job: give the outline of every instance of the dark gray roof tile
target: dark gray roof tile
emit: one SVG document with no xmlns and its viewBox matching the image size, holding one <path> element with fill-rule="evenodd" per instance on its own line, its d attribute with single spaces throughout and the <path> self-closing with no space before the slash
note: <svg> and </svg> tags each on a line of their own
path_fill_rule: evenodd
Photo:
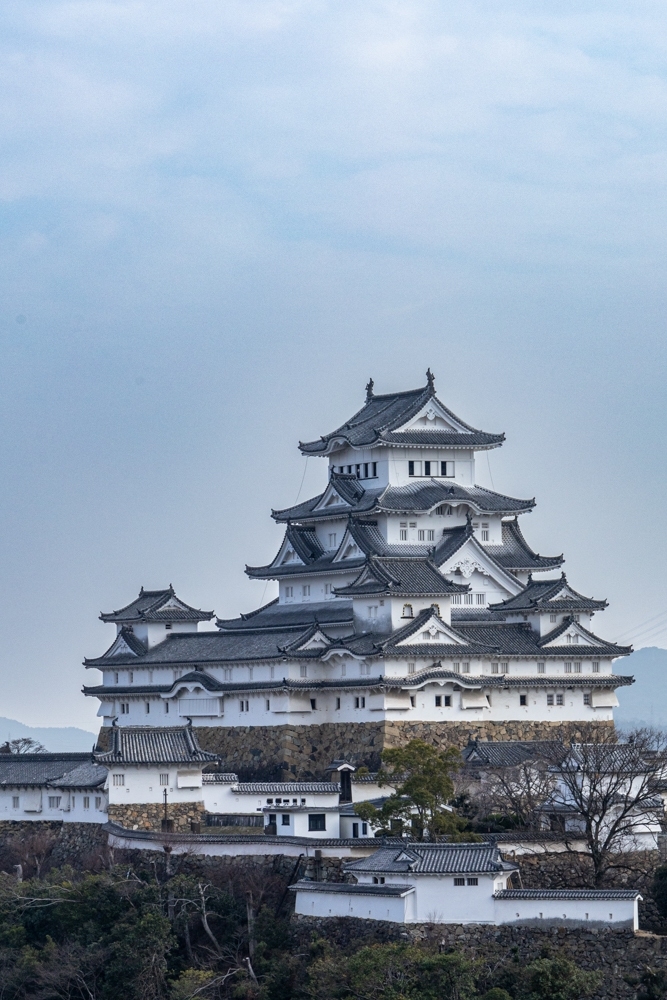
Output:
<svg viewBox="0 0 667 1000">
<path fill-rule="evenodd" d="M 103 622 L 128 623 L 150 621 L 201 621 L 210 620 L 215 612 L 205 612 L 187 605 L 181 599 L 177 598 L 171 584 L 168 589 L 153 591 L 146 591 L 142 586 L 139 596 L 128 605 L 111 613 L 101 613 L 99 617 Z M 173 599 L 178 606 L 166 609 L 164 605 Z"/>
<path fill-rule="evenodd" d="M 503 861 L 497 845 L 488 843 L 462 844 L 436 844 L 410 843 L 401 848 L 391 847 L 383 847 L 369 857 L 347 864 L 344 869 L 352 874 L 361 873 L 403 873 L 412 875 L 425 873 L 444 874 L 457 874 L 492 873 L 516 869 L 517 865 L 509 865 Z"/>
<path fill-rule="evenodd" d="M 291 891 L 296 892 L 301 891 L 330 893 L 343 895 L 360 896 L 401 897 L 414 891 L 414 886 L 405 884 L 361 884 L 326 882 L 317 882 L 305 880 L 300 880 L 289 887 Z"/>
<path fill-rule="evenodd" d="M 220 761 L 220 756 L 201 750 L 195 732 L 191 726 L 169 727 L 121 727 L 113 726 L 111 734 L 111 749 L 94 755 L 95 762 L 106 764 L 202 764 Z"/>
</svg>

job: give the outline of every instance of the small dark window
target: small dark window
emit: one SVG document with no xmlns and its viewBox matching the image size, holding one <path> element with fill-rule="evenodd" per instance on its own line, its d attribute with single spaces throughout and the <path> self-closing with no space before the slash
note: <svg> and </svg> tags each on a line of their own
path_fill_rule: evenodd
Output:
<svg viewBox="0 0 667 1000">
<path fill-rule="evenodd" d="M 172 624 L 171 622 L 167 622 L 166 624 L 165 622 L 165 629 L 167 630 L 171 630 L 172 628 Z"/>
<path fill-rule="evenodd" d="M 429 476 L 433 473 L 431 473 L 431 467 L 433 463 L 434 466 L 434 473 L 435 471 L 435 464 L 430 461 L 425 461 L 424 464 L 424 474 L 425 476 Z"/>
<path fill-rule="evenodd" d="M 520 705 L 523 706 L 527 706 L 527 695 L 520 695 Z"/>
<path fill-rule="evenodd" d="M 444 696 L 444 703 L 445 707 L 451 707 L 451 696 L 447 695 L 448 696 Z"/>
<path fill-rule="evenodd" d="M 416 700 L 415 696 L 410 696 L 410 701 L 411 707 L 415 707 L 416 701 Z"/>
<path fill-rule="evenodd" d="M 374 876 L 373 879 L 373 883 L 376 884 L 385 884 L 385 877 L 383 876 Z"/>
<path fill-rule="evenodd" d="M 415 474 L 415 465 L 414 461 L 409 461 L 408 464 L 408 468 L 409 476 L 414 476 Z"/>
<path fill-rule="evenodd" d="M 441 707 L 442 705 L 442 696 L 436 694 L 435 699 L 435 706 L 437 707 Z"/>
<path fill-rule="evenodd" d="M 317 706 L 317 704 L 316 699 L 310 699 L 310 702 L 311 710 L 316 710 Z"/>
<path fill-rule="evenodd" d="M 283 826 L 289 826 L 290 824 L 290 815 L 288 814 L 282 814 L 282 819 L 281 821 Z"/>
<path fill-rule="evenodd" d="M 478 878 L 476 877 L 469 877 L 467 880 L 467 884 L 470 886 L 477 886 L 478 884 Z"/>
<path fill-rule="evenodd" d="M 359 837 L 359 824 L 357 823 L 353 823 L 352 826 L 352 837 L 355 839 Z"/>
<path fill-rule="evenodd" d="M 326 814 L 310 814 L 308 818 L 308 827 L 309 831 L 326 831 Z"/>
<path fill-rule="evenodd" d="M 457 886 L 464 886 L 465 884 L 465 878 L 459 877 L 455 877 L 454 880 L 454 885 Z"/>
<path fill-rule="evenodd" d="M 338 711 L 341 707 L 341 701 L 340 697 L 337 697 L 336 700 L 336 708 Z"/>
</svg>

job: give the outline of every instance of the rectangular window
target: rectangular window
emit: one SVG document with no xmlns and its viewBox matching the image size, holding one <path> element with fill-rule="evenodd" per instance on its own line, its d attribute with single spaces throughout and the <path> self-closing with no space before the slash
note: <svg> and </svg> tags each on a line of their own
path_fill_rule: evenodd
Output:
<svg viewBox="0 0 667 1000">
<path fill-rule="evenodd" d="M 451 707 L 451 696 L 447 695 L 445 696 L 444 697 L 444 706 L 447 707 Z"/>
<path fill-rule="evenodd" d="M 365 708 L 365 696 L 357 696 L 354 700 L 355 704 L 355 708 L 359 709 L 360 708 Z"/>
<path fill-rule="evenodd" d="M 310 699 L 310 702 L 311 710 L 316 710 L 317 708 L 317 703 L 316 699 Z"/>
<path fill-rule="evenodd" d="M 305 597 L 309 597 L 310 595 L 311 590 L 310 585 L 302 585 L 302 596 Z"/>
<path fill-rule="evenodd" d="M 160 773 L 159 778 L 159 784 L 162 786 L 169 786 L 169 773 Z"/>
<path fill-rule="evenodd" d="M 374 876 L 373 879 L 373 884 L 385 884 L 385 877 L 383 876 Z"/>
<path fill-rule="evenodd" d="M 523 694 L 521 695 L 520 696 L 520 706 L 527 706 L 527 695 Z"/>
<path fill-rule="evenodd" d="M 564 704 L 564 695 L 562 694 L 557 694 L 556 697 L 556 702 L 557 706 L 563 706 Z"/>
<path fill-rule="evenodd" d="M 436 463 L 432 463 L 431 461 L 424 461 L 424 475 L 427 476 L 435 475 Z M 430 470 L 433 465 L 433 472 Z"/>
<path fill-rule="evenodd" d="M 284 826 L 289 826 L 290 824 L 290 815 L 288 814 L 282 814 L 281 820 L 281 824 Z"/>
<path fill-rule="evenodd" d="M 329 533 L 329 544 L 330 548 L 335 548 L 337 543 L 337 534 L 335 533 Z"/>
<path fill-rule="evenodd" d="M 462 673 L 467 674 L 471 673 L 470 672 L 470 661 L 466 661 L 461 664 Z"/>
<path fill-rule="evenodd" d="M 496 661 L 491 664 L 491 673 L 494 674 L 498 674 L 499 672 L 499 665 Z"/>
<path fill-rule="evenodd" d="M 416 699 L 415 696 L 410 696 L 410 706 L 414 708 L 416 703 Z"/>
<path fill-rule="evenodd" d="M 581 674 L 582 670 L 582 667 L 581 662 L 574 662 L 573 665 L 573 669 L 575 674 Z"/>
<path fill-rule="evenodd" d="M 125 784 L 125 774 L 115 773 L 113 776 L 113 785 L 117 787 L 124 786 Z"/>
<path fill-rule="evenodd" d="M 129 714 L 129 703 L 123 702 L 121 702 L 121 714 Z"/>
<path fill-rule="evenodd" d="M 326 814 L 310 814 L 308 817 L 308 827 L 309 831 L 326 831 Z"/>
<path fill-rule="evenodd" d="M 240 703 L 240 712 L 249 712 L 249 701 L 241 698 Z"/>
<path fill-rule="evenodd" d="M 90 806 L 90 797 L 88 796 L 84 796 L 83 799 L 83 809 L 85 810 L 89 810 Z"/>
<path fill-rule="evenodd" d="M 325 595 L 330 596 L 333 592 L 333 585 L 329 583 L 325 583 L 324 589 Z"/>
<path fill-rule="evenodd" d="M 509 672 L 509 662 L 500 662 L 500 673 L 503 674 L 508 674 Z"/>
<path fill-rule="evenodd" d="M 564 664 L 564 673 L 567 674 L 571 674 L 572 672 L 572 662 L 568 661 L 567 660 Z"/>
<path fill-rule="evenodd" d="M 462 595 L 460 594 L 453 594 L 451 600 L 451 604 L 454 605 L 460 605 L 462 602 Z"/>
<path fill-rule="evenodd" d="M 435 706 L 438 707 L 442 707 L 442 696 L 440 695 L 436 695 L 435 698 Z"/>
<path fill-rule="evenodd" d="M 454 886 L 465 886 L 465 878 L 461 877 L 455 877 L 454 880 Z"/>
<path fill-rule="evenodd" d="M 307 677 L 307 665 L 305 664 L 301 664 L 300 667 L 300 677 L 304 678 Z"/>
<path fill-rule="evenodd" d="M 165 701 L 164 704 L 164 706 L 165 714 L 169 714 L 169 702 Z"/>
<path fill-rule="evenodd" d="M 172 628 L 172 622 L 169 622 L 165 623 L 165 630 L 171 630 Z"/>
<path fill-rule="evenodd" d="M 19 796 L 13 796 L 12 799 L 12 808 L 14 809 L 18 809 L 20 800 L 19 801 Z"/>
<path fill-rule="evenodd" d="M 366 822 L 362 822 L 362 835 L 367 837 L 368 833 L 368 825 Z"/>
<path fill-rule="evenodd" d="M 150 714 L 150 702 L 145 702 L 145 714 Z"/>
<path fill-rule="evenodd" d="M 584 693 L 583 696 L 583 704 L 586 706 L 591 706 L 591 694 L 589 693 Z"/>
<path fill-rule="evenodd" d="M 134 673 L 133 671 L 129 671 L 129 683 L 132 684 L 134 680 Z"/>
<path fill-rule="evenodd" d="M 378 606 L 367 606 L 367 617 L 370 619 L 377 619 L 377 614 Z"/>
<path fill-rule="evenodd" d="M 467 592 L 464 596 L 464 604 L 467 605 L 472 605 L 473 603 L 473 594 Z"/>
<path fill-rule="evenodd" d="M 434 529 L 427 529 L 427 541 L 434 541 L 435 539 L 435 533 Z"/>
<path fill-rule="evenodd" d="M 424 541 L 426 540 L 426 536 L 425 529 L 419 529 L 418 534 L 418 541 Z"/>
<path fill-rule="evenodd" d="M 116 672 L 114 674 L 114 683 L 117 684 L 119 683 L 119 674 L 120 673 Z"/>
<path fill-rule="evenodd" d="M 267 699 L 265 699 L 265 707 L 266 711 L 270 711 L 270 701 L 267 697 Z"/>
<path fill-rule="evenodd" d="M 96 796 L 95 799 L 95 809 L 99 811 L 102 810 L 102 797 L 100 796 Z"/>
<path fill-rule="evenodd" d="M 557 615 L 555 614 L 550 614 L 550 623 L 556 623 L 557 621 Z"/>
<path fill-rule="evenodd" d="M 49 809 L 56 809 L 60 808 L 61 796 L 48 796 L 48 803 Z"/>
<path fill-rule="evenodd" d="M 476 877 L 468 877 L 467 880 L 467 885 L 470 886 L 477 886 L 478 884 L 478 878 Z"/>
<path fill-rule="evenodd" d="M 408 464 L 409 468 L 408 469 L 409 476 L 422 476 L 422 461 L 409 461 Z"/>
<path fill-rule="evenodd" d="M 340 710 L 341 706 L 341 701 L 340 697 L 337 697 L 336 700 L 336 710 Z"/>
<path fill-rule="evenodd" d="M 552 694 L 547 694 L 547 705 L 549 706 L 553 706 L 554 704 L 554 695 Z"/>
<path fill-rule="evenodd" d="M 369 463 L 364 463 L 363 466 L 363 478 L 365 479 L 369 478 Z"/>
<path fill-rule="evenodd" d="M 286 599 L 287 598 L 292 598 L 293 596 L 293 586 L 286 586 L 284 591 Z"/>
<path fill-rule="evenodd" d="M 537 673 L 540 674 L 544 674 L 545 672 L 545 663 L 543 662 L 538 662 L 537 665 Z"/>
<path fill-rule="evenodd" d="M 452 461 L 441 461 L 440 466 L 441 470 L 440 475 L 444 477 L 454 477 L 455 473 L 455 463 Z"/>
<path fill-rule="evenodd" d="M 489 541 L 489 523 L 482 523 L 481 538 L 482 541 Z"/>
<path fill-rule="evenodd" d="M 371 669 L 371 665 L 362 663 L 360 666 L 360 676 L 369 676 Z"/>
<path fill-rule="evenodd" d="M 352 838 L 355 839 L 359 837 L 359 824 L 357 823 L 353 823 L 352 826 Z"/>
<path fill-rule="evenodd" d="M 458 673 L 460 673 L 460 662 L 453 662 L 452 664 L 452 668 L 453 672 Z"/>
<path fill-rule="evenodd" d="M 477 605 L 485 605 L 486 601 L 486 593 L 476 593 L 475 596 L 475 600 Z"/>
<path fill-rule="evenodd" d="M 412 662 L 408 662 L 407 667 L 408 675 L 414 674 L 416 671 L 416 663 Z"/>
<path fill-rule="evenodd" d="M 233 677 L 233 668 L 229 667 L 224 669 L 224 677 L 225 681 L 232 681 Z"/>
<path fill-rule="evenodd" d="M 595 673 L 599 673 L 600 671 L 600 666 L 599 661 L 593 661 L 592 664 L 592 672 Z"/>
</svg>

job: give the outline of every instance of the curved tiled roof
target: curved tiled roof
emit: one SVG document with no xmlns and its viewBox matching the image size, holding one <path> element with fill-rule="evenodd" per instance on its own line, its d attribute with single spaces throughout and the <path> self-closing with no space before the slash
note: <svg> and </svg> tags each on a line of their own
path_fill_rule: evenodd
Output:
<svg viewBox="0 0 667 1000">
<path fill-rule="evenodd" d="M 503 861 L 497 846 L 489 843 L 459 844 L 438 844 L 410 843 L 401 848 L 387 847 L 381 848 L 369 857 L 345 865 L 345 871 L 353 874 L 362 873 L 449 874 L 482 874 L 516 870 L 518 866 Z"/>
<path fill-rule="evenodd" d="M 233 792 L 240 794 L 255 794 L 278 793 L 295 795 L 308 793 L 327 794 L 340 794 L 340 785 L 330 782 L 250 782 L 248 783 L 239 783 Z"/>
<path fill-rule="evenodd" d="M 484 550 L 491 554 L 499 564 L 508 570 L 540 571 L 559 567 L 564 561 L 563 555 L 552 557 L 544 557 L 534 552 L 527 543 L 520 528 L 517 518 L 502 523 L 502 544 L 498 546 L 486 545 Z"/>
<path fill-rule="evenodd" d="M 352 602 L 340 599 L 321 602 L 290 604 L 280 604 L 277 597 L 275 600 L 253 612 L 231 620 L 218 619 L 216 623 L 218 628 L 225 633 L 248 633 L 253 631 L 302 629 L 313 623 L 319 623 L 324 629 L 328 626 L 352 625 L 353 619 Z"/>
<path fill-rule="evenodd" d="M 606 600 L 598 600 L 587 598 L 575 591 L 568 583 L 564 573 L 557 579 L 534 581 L 530 578 L 527 585 L 519 594 L 504 601 L 489 606 L 492 611 L 510 612 L 539 611 L 564 612 L 593 611 L 602 610 L 608 606 Z M 555 599 L 563 589 L 569 591 L 572 596 Z"/>
<path fill-rule="evenodd" d="M 316 441 L 298 444 L 302 453 L 308 455 L 325 455 L 339 447 L 347 445 L 360 448 L 375 445 L 431 445 L 452 448 L 489 448 L 499 446 L 504 440 L 504 434 L 490 434 L 472 427 L 456 416 L 436 398 L 433 384 L 430 380 L 426 387 L 410 391 L 380 395 L 369 395 L 364 406 L 339 428 Z M 438 405 L 451 421 L 453 429 L 410 429 L 398 431 L 418 413 L 431 399 L 435 399 Z"/>
<path fill-rule="evenodd" d="M 122 727 L 113 726 L 111 732 L 111 750 L 94 754 L 95 762 L 106 764 L 202 764 L 220 761 L 220 756 L 201 750 L 196 735 L 191 726 L 170 727 Z"/>
<path fill-rule="evenodd" d="M 401 897 L 415 891 L 414 886 L 405 884 L 392 883 L 388 884 L 363 884 L 324 882 L 313 882 L 303 879 L 288 887 L 292 892 L 321 892 L 345 895 L 387 897 Z"/>
<path fill-rule="evenodd" d="M 642 898 L 638 890 L 608 889 L 507 889 L 494 892 L 494 899 L 521 900 L 628 900 Z"/>
<path fill-rule="evenodd" d="M 470 586 L 452 583 L 443 576 L 429 559 L 400 558 L 391 558 L 371 556 L 362 572 L 353 583 L 336 589 L 336 595 L 343 597 L 370 595 L 385 595 L 403 597 L 441 597 L 449 594 L 467 592 Z"/>
<path fill-rule="evenodd" d="M 62 788 L 98 787 L 106 781 L 107 769 L 94 763 L 92 753 L 70 753 L 0 754 L 0 786 L 46 786 Z"/>
<path fill-rule="evenodd" d="M 168 589 L 153 591 L 146 591 L 142 586 L 139 596 L 128 605 L 111 613 L 101 613 L 99 617 L 103 622 L 122 623 L 157 621 L 201 621 L 210 620 L 215 612 L 207 612 L 193 608 L 177 598 L 171 584 Z M 177 603 L 178 607 L 164 608 L 165 604 L 169 603 L 172 599 Z"/>
<path fill-rule="evenodd" d="M 343 518 L 349 515 L 373 514 L 378 512 L 399 514 L 428 513 L 443 504 L 468 506 L 478 513 L 510 515 L 530 511 L 535 505 L 535 499 L 519 499 L 504 495 L 477 485 L 469 486 L 431 478 L 416 480 L 403 487 L 391 486 L 366 490 L 354 501 L 336 508 L 316 509 L 324 494 L 315 497 L 289 508 L 272 511 L 272 517 L 279 522 L 295 521 L 306 522 L 313 520 Z"/>
</svg>

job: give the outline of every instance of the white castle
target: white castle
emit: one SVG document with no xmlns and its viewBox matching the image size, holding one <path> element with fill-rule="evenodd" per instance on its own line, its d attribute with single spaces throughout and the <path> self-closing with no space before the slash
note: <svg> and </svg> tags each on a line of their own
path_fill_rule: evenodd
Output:
<svg viewBox="0 0 667 1000">
<path fill-rule="evenodd" d="M 221 728 L 231 735 L 289 725 L 292 734 L 304 727 L 390 724 L 411 735 L 444 734 L 455 726 L 469 732 L 510 726 L 511 738 L 542 735 L 547 725 L 577 722 L 612 723 L 617 688 L 633 680 L 612 673 L 613 659 L 631 652 L 594 634 L 591 620 L 607 603 L 580 595 L 561 572 L 563 556 L 543 557 L 529 548 L 518 522 L 536 501 L 515 499 L 474 484 L 476 453 L 501 446 L 505 435 L 482 432 L 465 423 L 438 400 L 430 371 L 425 388 L 376 396 L 371 380 L 363 407 L 335 431 L 300 447 L 302 454 L 328 460 L 328 483 L 322 494 L 271 515 L 285 526 L 285 537 L 274 559 L 266 566 L 245 568 L 250 578 L 279 581 L 279 598 L 239 619 L 217 619 L 217 631 L 198 631 L 214 614 L 187 606 L 172 590 L 144 591 L 123 609 L 100 617 L 118 632 L 108 651 L 84 664 L 102 672 L 102 683 L 83 690 L 99 700 L 103 724 L 167 726 L 187 717 L 196 726 Z"/>
</svg>

